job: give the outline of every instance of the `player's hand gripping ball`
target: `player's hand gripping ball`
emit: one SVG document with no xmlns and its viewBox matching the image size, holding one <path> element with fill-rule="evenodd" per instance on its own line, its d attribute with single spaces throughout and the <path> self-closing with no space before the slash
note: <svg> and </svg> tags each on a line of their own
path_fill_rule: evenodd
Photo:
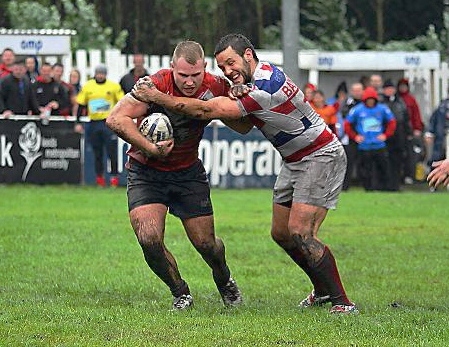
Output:
<svg viewBox="0 0 449 347">
<path fill-rule="evenodd" d="M 139 131 L 149 140 L 154 143 L 161 141 L 168 140 L 173 138 L 173 129 L 169 119 L 166 114 L 160 113 L 152 113 L 143 119 L 139 126 Z"/>
</svg>

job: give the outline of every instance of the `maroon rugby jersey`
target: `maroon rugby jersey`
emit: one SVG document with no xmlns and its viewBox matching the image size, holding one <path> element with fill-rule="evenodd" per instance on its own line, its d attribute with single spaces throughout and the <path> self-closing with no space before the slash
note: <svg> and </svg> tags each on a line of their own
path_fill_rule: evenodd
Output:
<svg viewBox="0 0 449 347">
<path fill-rule="evenodd" d="M 147 157 L 138 149 L 133 146 L 127 152 L 130 157 L 152 168 L 163 171 L 178 171 L 189 167 L 198 161 L 198 148 L 206 126 L 211 120 L 196 120 L 186 116 L 177 114 L 167 110 L 156 104 L 150 104 L 148 110 L 148 114 L 155 112 L 161 112 L 166 114 L 169 118 L 173 127 L 174 141 L 174 147 L 168 156 L 160 159 Z M 193 97 L 198 99 L 207 100 L 217 96 L 228 96 L 229 84 L 226 79 L 206 72 L 203 82 L 197 92 Z M 170 69 L 163 69 L 151 76 L 152 80 L 155 84 L 158 90 L 164 93 L 175 96 L 184 96 L 175 85 L 172 73 Z M 138 126 L 144 117 L 138 119 Z"/>
</svg>

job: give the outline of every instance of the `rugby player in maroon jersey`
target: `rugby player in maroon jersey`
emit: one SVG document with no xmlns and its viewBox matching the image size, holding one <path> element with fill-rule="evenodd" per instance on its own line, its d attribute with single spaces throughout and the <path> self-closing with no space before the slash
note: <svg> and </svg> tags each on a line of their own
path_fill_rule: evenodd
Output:
<svg viewBox="0 0 449 347">
<path fill-rule="evenodd" d="M 127 166 L 128 172 L 127 195 L 130 221 L 149 267 L 169 288 L 173 296 L 173 309 L 184 309 L 193 305 L 193 299 L 188 285 L 181 275 L 174 257 L 164 244 L 165 226 L 165 219 L 168 212 L 180 218 L 189 239 L 211 269 L 214 281 L 225 305 L 232 306 L 242 303 L 242 296 L 225 260 L 225 248 L 222 240 L 215 235 L 212 203 L 210 199 L 210 188 L 204 167 L 198 156 L 198 148 L 205 128 L 211 120 L 196 120 L 176 112 L 166 110 L 153 103 L 140 102 L 127 93 L 114 108 L 107 120 L 107 125 L 123 139 L 131 144 Z M 170 95 L 206 100 L 218 96 L 228 95 L 229 83 L 222 77 L 215 76 L 205 71 L 206 63 L 201 45 L 193 41 L 185 41 L 178 44 L 174 51 L 170 69 L 162 69 L 150 77 L 159 90 Z M 162 112 L 167 114 L 173 127 L 174 139 L 153 144 L 141 135 L 134 121 L 139 125 L 142 117 L 153 112 Z M 249 122 L 231 121 L 227 123 L 240 132 L 247 132 L 253 127 Z"/>
</svg>

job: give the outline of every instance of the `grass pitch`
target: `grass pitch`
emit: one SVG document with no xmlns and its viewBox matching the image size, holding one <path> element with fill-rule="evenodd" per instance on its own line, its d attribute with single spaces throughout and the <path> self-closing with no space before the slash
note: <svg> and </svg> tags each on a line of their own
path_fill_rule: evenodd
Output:
<svg viewBox="0 0 449 347">
<path fill-rule="evenodd" d="M 225 242 L 230 268 L 244 295 L 244 305 L 230 310 L 223 307 L 207 266 L 189 243 L 178 220 L 168 216 L 165 242 L 176 258 L 183 276 L 188 282 L 195 300 L 195 308 L 186 312 L 171 312 L 171 293 L 147 267 L 128 221 L 125 189 L 99 189 L 92 187 L 13 185 L 0 187 L 0 346 L 297 346 L 449 346 L 449 256 L 449 220 L 448 215 L 449 193 L 442 191 L 431 194 L 425 190 L 396 193 L 366 193 L 358 188 L 342 193 L 337 211 L 330 211 L 320 233 L 321 239 L 330 246 L 337 260 L 341 276 L 350 298 L 357 303 L 361 312 L 358 316 L 331 316 L 328 312 L 329 306 L 300 311 L 296 304 L 312 290 L 306 277 L 270 238 L 271 210 L 271 190 L 212 190 L 217 233 Z"/>
</svg>

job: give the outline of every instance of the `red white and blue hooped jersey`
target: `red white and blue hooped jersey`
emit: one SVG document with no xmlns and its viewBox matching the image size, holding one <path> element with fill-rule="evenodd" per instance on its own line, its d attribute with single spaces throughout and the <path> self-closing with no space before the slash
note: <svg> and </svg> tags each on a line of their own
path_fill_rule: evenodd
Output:
<svg viewBox="0 0 449 347">
<path fill-rule="evenodd" d="M 290 79 L 286 74 L 277 67 L 267 62 L 259 62 L 253 75 L 252 90 L 245 96 L 237 101 L 243 116 L 248 116 L 253 123 L 276 148 L 286 162 L 298 162 L 304 157 L 331 143 L 339 144 L 338 139 L 327 126 L 324 121 L 311 107 L 304 99 L 304 94 Z"/>
<path fill-rule="evenodd" d="M 167 115 L 173 127 L 174 147 L 168 156 L 160 159 L 146 156 L 137 148 L 133 146 L 127 152 L 130 157 L 149 167 L 162 171 L 177 171 L 185 169 L 191 166 L 199 160 L 198 155 L 198 150 L 204 131 L 210 120 L 199 120 L 167 110 L 158 105 L 151 103 L 148 107 L 147 115 L 154 112 L 161 112 Z M 202 84 L 196 93 L 192 98 L 207 100 L 217 96 L 227 96 L 229 89 L 229 83 L 225 78 L 213 75 L 206 72 Z M 173 75 L 171 69 L 163 69 L 150 76 L 159 91 L 174 96 L 184 96 L 175 85 Z M 144 116 L 137 120 L 138 127 Z"/>
</svg>

